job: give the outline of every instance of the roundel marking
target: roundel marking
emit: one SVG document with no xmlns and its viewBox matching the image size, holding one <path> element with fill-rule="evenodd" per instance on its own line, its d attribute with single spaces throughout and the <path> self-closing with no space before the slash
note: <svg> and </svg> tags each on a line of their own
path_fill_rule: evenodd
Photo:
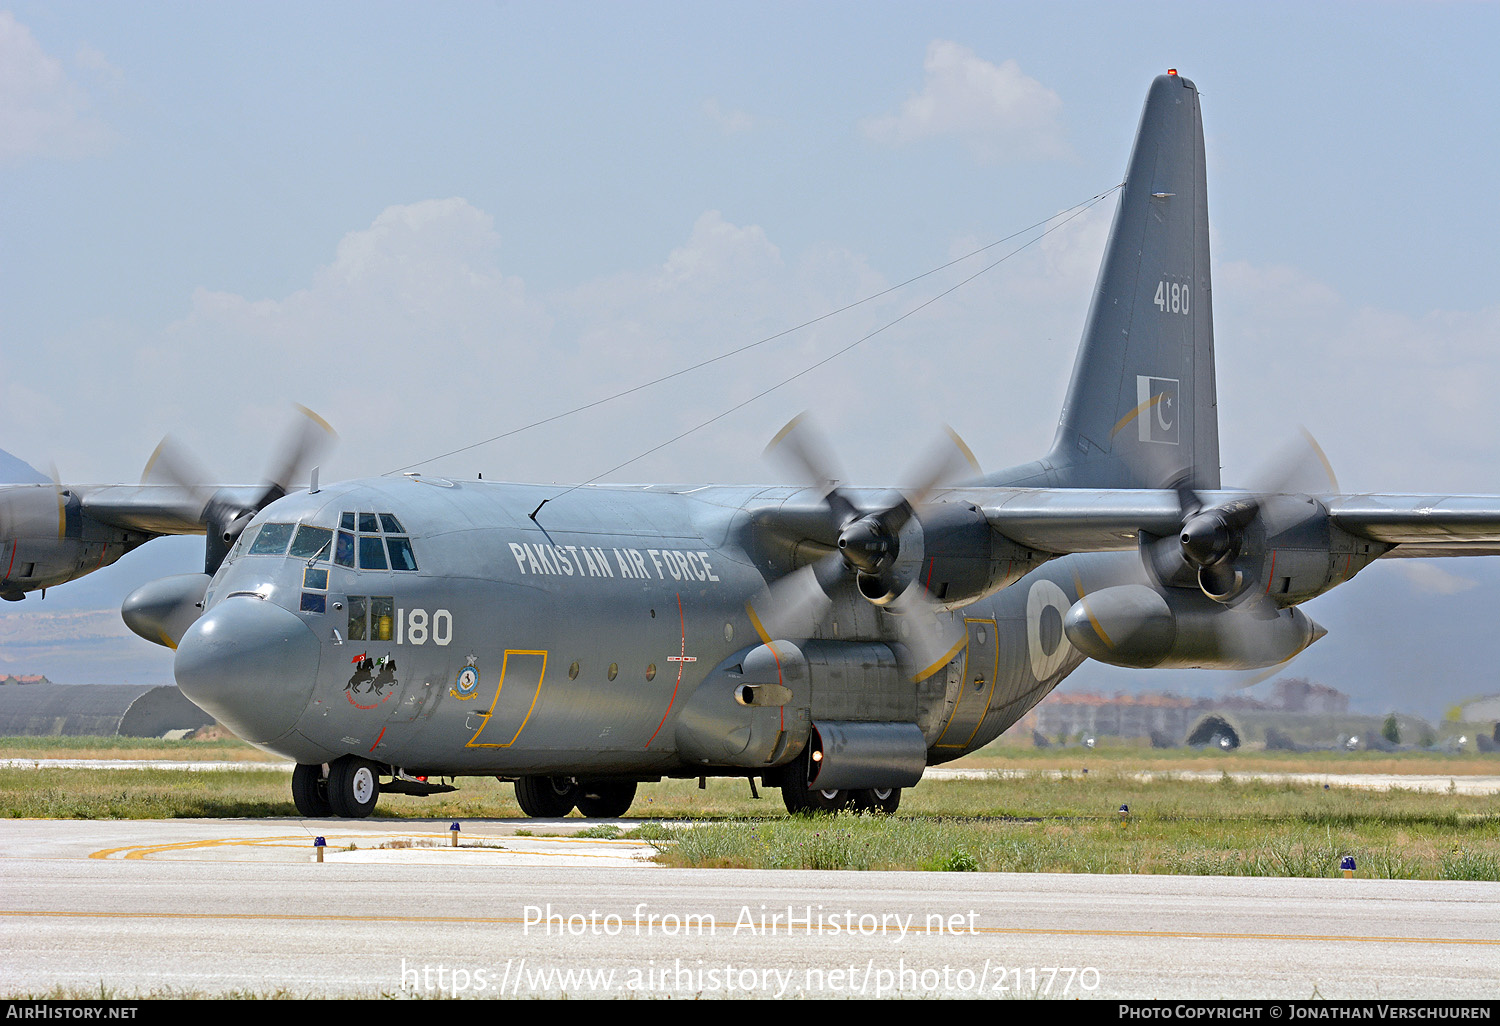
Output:
<svg viewBox="0 0 1500 1026">
<path fill-rule="evenodd" d="M 1032 672 L 1037 682 L 1043 682 L 1055 674 L 1062 668 L 1070 647 L 1060 629 L 1055 632 L 1055 638 L 1043 638 L 1042 619 L 1048 609 L 1056 610 L 1059 626 L 1072 604 L 1060 587 L 1050 580 L 1040 579 L 1031 586 L 1028 593 L 1026 619 L 1028 648 Z M 1046 646 L 1049 641 L 1053 644 L 1049 651 Z"/>
</svg>

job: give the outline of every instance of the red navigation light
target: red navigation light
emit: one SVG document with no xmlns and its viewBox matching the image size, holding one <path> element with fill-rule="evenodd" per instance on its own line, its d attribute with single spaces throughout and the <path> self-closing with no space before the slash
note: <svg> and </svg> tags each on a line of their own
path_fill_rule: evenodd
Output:
<svg viewBox="0 0 1500 1026">
<path fill-rule="evenodd" d="M 1176 77 L 1178 73 L 1175 68 L 1168 70 L 1167 75 Z"/>
</svg>

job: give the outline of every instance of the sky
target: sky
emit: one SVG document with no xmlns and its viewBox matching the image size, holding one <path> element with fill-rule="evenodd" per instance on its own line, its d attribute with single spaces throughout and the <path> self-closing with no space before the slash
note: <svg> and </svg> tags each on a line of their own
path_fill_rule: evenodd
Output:
<svg viewBox="0 0 1500 1026">
<path fill-rule="evenodd" d="M 953 425 L 988 471 L 1034 459 L 1051 442 L 1113 207 L 1107 199 L 938 302 L 910 312 L 984 265 L 977 258 L 686 376 L 510 438 L 435 458 L 829 314 L 1106 192 L 1120 181 L 1148 82 L 1175 67 L 1201 90 L 1208 163 L 1224 480 L 1241 483 L 1301 425 L 1319 439 L 1345 490 L 1500 494 L 1500 193 L 1492 181 L 1500 156 L 1499 5 L 1483 3 L 373 3 L 45 3 L 0 8 L 0 394 L 0 447 L 71 482 L 135 481 L 157 441 L 170 432 L 222 481 L 258 481 L 296 402 L 318 411 L 341 435 L 320 473 L 324 481 L 400 470 L 566 484 L 591 479 L 736 406 L 881 328 L 847 353 L 611 475 L 605 481 L 767 482 L 786 479 L 760 452 L 784 422 L 810 409 L 856 483 L 899 482 L 945 423 Z M 1436 716 L 1448 700 L 1500 690 L 1489 611 L 1500 597 L 1500 570 L 1488 560 L 1384 561 L 1305 609 L 1331 632 L 1293 666 L 1380 711 L 1391 705 Z M 196 564 L 201 541 L 155 541 L 111 570 L 0 611 L 0 673 L 48 671 L 56 679 L 170 679 L 170 658 L 123 631 L 117 604 L 134 584 Z M 1089 666 L 1067 688 L 1218 687 L 1216 675 L 1122 673 Z"/>
</svg>

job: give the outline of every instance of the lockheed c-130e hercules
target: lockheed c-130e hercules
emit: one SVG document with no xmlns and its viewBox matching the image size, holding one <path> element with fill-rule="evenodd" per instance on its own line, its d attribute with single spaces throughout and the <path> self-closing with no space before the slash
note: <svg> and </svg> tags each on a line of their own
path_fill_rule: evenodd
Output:
<svg viewBox="0 0 1500 1026">
<path fill-rule="evenodd" d="M 176 648 L 174 672 L 183 693 L 248 742 L 296 761 L 292 796 L 303 815 L 368 816 L 382 790 L 415 795 L 451 790 L 450 779 L 487 774 L 514 781 L 520 807 L 532 817 L 624 815 L 640 783 L 668 777 L 746 777 L 780 789 L 788 810 L 893 809 L 928 766 L 954 759 L 995 739 L 1088 658 L 1126 667 L 1266 668 L 1293 657 L 1325 632 L 1297 608 L 1381 557 L 1500 553 L 1500 497 L 1337 494 L 1336 489 L 1229 491 L 1220 486 L 1204 148 L 1197 88 L 1173 71 L 1151 83 L 1053 447 L 1041 459 L 950 488 L 944 460 L 908 492 L 838 487 L 800 425 L 784 433 L 777 448 L 803 467 L 811 487 L 595 486 L 570 489 L 406 474 L 287 492 L 288 474 L 261 492 L 219 490 L 204 500 L 165 485 L 60 492 L 50 513 L 59 543 L 130 545 L 160 533 L 208 532 L 206 571 L 149 583 L 126 599 L 124 617 L 139 634 Z M 0 591 L 16 596 L 29 585 L 7 569 Z"/>
</svg>

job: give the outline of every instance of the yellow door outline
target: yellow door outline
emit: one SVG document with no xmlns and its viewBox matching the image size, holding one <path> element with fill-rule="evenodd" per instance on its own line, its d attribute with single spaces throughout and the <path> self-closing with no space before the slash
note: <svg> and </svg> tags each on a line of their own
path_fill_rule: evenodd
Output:
<svg viewBox="0 0 1500 1026">
<path fill-rule="evenodd" d="M 986 678 L 987 684 L 983 708 L 975 719 L 969 735 L 960 742 L 945 742 L 949 732 L 960 723 L 959 711 L 963 706 L 974 674 L 970 671 L 976 648 L 971 639 L 966 648 L 964 673 L 958 699 L 942 735 L 934 744 L 934 748 L 966 748 L 987 714 L 994 695 L 998 673 L 999 643 L 997 623 L 994 619 L 971 619 L 965 618 L 965 632 L 971 632 L 976 625 L 987 625 L 989 633 L 989 644 L 993 653 L 992 665 L 972 668 L 987 671 Z M 974 707 L 971 700 L 969 708 Z"/>
<path fill-rule="evenodd" d="M 548 650 L 506 650 L 503 657 L 500 679 L 489 709 L 484 713 L 482 721 L 472 738 L 466 743 L 466 747 L 487 747 L 506 748 L 514 744 L 519 735 L 524 728 L 536 706 L 545 676 Z M 521 656 L 542 656 L 542 666 L 531 701 L 525 716 L 512 737 L 504 743 L 480 742 L 477 740 L 487 727 L 489 720 L 493 716 L 505 683 L 509 659 L 512 655 Z"/>
</svg>

